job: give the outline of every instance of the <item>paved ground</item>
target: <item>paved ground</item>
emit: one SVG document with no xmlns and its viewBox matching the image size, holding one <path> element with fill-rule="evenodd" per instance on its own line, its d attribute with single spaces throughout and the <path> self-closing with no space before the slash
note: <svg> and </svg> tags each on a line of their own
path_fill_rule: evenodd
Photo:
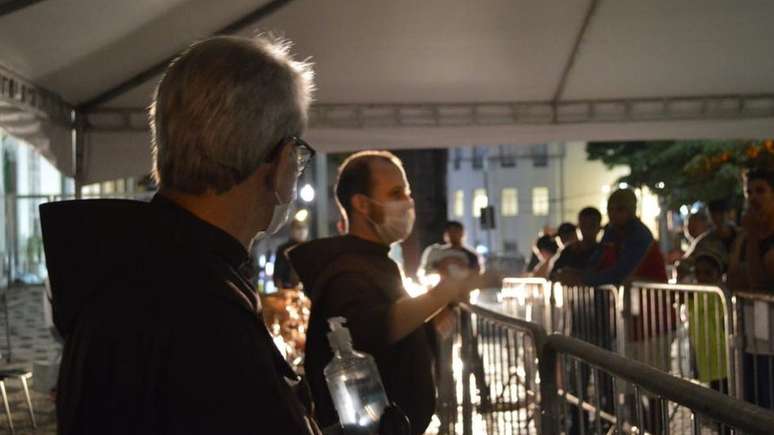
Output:
<svg viewBox="0 0 774 435">
<path fill-rule="evenodd" d="M 2 358 L 0 369 L 9 368 L 23 368 L 31 370 L 34 362 L 49 362 L 55 360 L 60 352 L 61 346 L 56 342 L 46 325 L 43 309 L 43 287 L 23 287 L 7 289 L 8 320 L 3 312 L 0 318 L 0 354 Z M 36 391 L 34 377 L 31 381 L 33 406 L 38 424 L 38 429 L 33 429 L 29 418 L 22 388 L 19 380 L 11 379 L 6 381 L 12 415 L 17 434 L 56 434 L 56 429 L 53 403 L 47 393 Z M 9 433 L 7 419 L 4 411 L 0 407 L 0 434 Z M 10 352 L 6 336 L 10 332 Z M 6 360 L 10 353 L 11 361 Z M 10 319 L 10 330 L 7 327 Z"/>
</svg>

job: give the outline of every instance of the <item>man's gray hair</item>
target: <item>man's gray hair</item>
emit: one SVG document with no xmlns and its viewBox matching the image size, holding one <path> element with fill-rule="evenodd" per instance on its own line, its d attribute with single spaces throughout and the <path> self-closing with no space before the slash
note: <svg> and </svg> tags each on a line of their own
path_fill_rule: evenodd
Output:
<svg viewBox="0 0 774 435">
<path fill-rule="evenodd" d="M 217 37 L 194 43 L 170 64 L 157 87 L 149 111 L 149 120 L 152 133 L 153 173 L 160 188 L 167 188 L 190 194 L 202 194 L 209 190 L 221 193 L 242 182 L 256 170 L 283 139 L 301 135 L 306 126 L 308 110 L 314 86 L 311 64 L 292 59 L 289 42 L 261 36 L 255 38 Z"/>
</svg>

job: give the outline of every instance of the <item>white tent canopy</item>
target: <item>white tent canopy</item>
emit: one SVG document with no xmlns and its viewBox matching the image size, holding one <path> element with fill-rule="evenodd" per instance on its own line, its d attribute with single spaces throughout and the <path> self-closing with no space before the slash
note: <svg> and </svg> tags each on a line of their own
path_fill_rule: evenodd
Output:
<svg viewBox="0 0 774 435">
<path fill-rule="evenodd" d="M 71 0 L 47 1 L 11 0 L 0 4 L 0 76 L 0 125 L 40 146 L 64 172 L 74 172 L 71 134 L 73 112 L 84 116 L 77 155 L 81 183 L 147 173 L 150 163 L 144 111 L 163 63 L 193 41 L 226 29 L 248 35 L 267 30 L 291 38 L 299 57 L 310 57 L 316 66 L 318 90 L 308 140 L 323 152 L 371 147 L 408 148 L 579 140 L 706 138 L 745 138 L 774 136 L 774 35 L 769 28 L 774 19 L 774 2 L 763 0 L 732 2 L 721 0 L 571 0 L 436 0 L 282 1 L 136 0 L 132 2 Z M 6 4 L 25 6 L 8 12 Z M 10 81 L 25 84 L 8 90 Z M 31 91 L 19 96 L 20 87 Z"/>
</svg>

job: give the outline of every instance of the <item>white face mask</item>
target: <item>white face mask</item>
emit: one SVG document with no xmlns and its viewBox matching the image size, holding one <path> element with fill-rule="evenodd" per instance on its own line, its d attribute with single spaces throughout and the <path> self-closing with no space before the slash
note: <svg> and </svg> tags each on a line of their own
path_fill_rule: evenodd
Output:
<svg viewBox="0 0 774 435">
<path fill-rule="evenodd" d="M 373 222 L 368 215 L 367 218 L 374 226 L 377 233 L 384 243 L 391 244 L 405 240 L 410 234 L 415 221 L 415 210 L 413 200 L 390 201 L 382 203 L 369 199 L 370 201 L 382 207 L 384 212 L 384 220 L 381 224 Z"/>
<path fill-rule="evenodd" d="M 268 235 L 274 235 L 287 223 L 291 214 L 295 207 L 295 201 L 297 197 L 297 190 L 295 182 L 294 184 L 291 198 L 287 203 L 282 203 L 277 192 L 275 190 L 274 195 L 278 202 L 274 207 L 271 221 L 266 229 L 258 232 L 254 238 L 254 242 L 261 239 Z"/>
</svg>

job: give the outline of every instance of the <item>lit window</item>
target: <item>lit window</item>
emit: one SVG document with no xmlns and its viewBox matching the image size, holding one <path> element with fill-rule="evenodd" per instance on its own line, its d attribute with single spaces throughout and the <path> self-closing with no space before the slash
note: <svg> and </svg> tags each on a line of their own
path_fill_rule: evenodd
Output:
<svg viewBox="0 0 774 435">
<path fill-rule="evenodd" d="M 533 214 L 537 216 L 544 216 L 548 215 L 549 211 L 549 191 L 547 187 L 535 187 L 532 192 L 533 196 L 532 200 L 533 208 Z"/>
<path fill-rule="evenodd" d="M 453 212 L 455 217 L 464 217 L 465 206 L 464 201 L 464 190 L 456 190 L 454 196 L 454 201 Z"/>
<path fill-rule="evenodd" d="M 487 194 L 485 189 L 475 189 L 473 195 L 472 208 L 472 212 L 474 217 L 481 217 L 481 209 L 488 206 L 488 199 Z"/>
<path fill-rule="evenodd" d="M 91 196 L 92 197 L 96 197 L 100 195 L 100 184 L 98 183 L 93 183 L 95 184 L 86 185 L 81 187 L 81 191 L 82 195 L 87 197 Z"/>
<path fill-rule="evenodd" d="M 501 205 L 501 210 L 502 216 L 514 216 L 518 215 L 518 194 L 517 189 L 513 188 L 502 188 Z"/>
<path fill-rule="evenodd" d="M 112 181 L 102 182 L 102 188 L 101 186 L 102 192 L 100 193 L 107 194 L 111 194 L 115 193 L 116 189 L 116 187 L 115 182 Z"/>
</svg>

